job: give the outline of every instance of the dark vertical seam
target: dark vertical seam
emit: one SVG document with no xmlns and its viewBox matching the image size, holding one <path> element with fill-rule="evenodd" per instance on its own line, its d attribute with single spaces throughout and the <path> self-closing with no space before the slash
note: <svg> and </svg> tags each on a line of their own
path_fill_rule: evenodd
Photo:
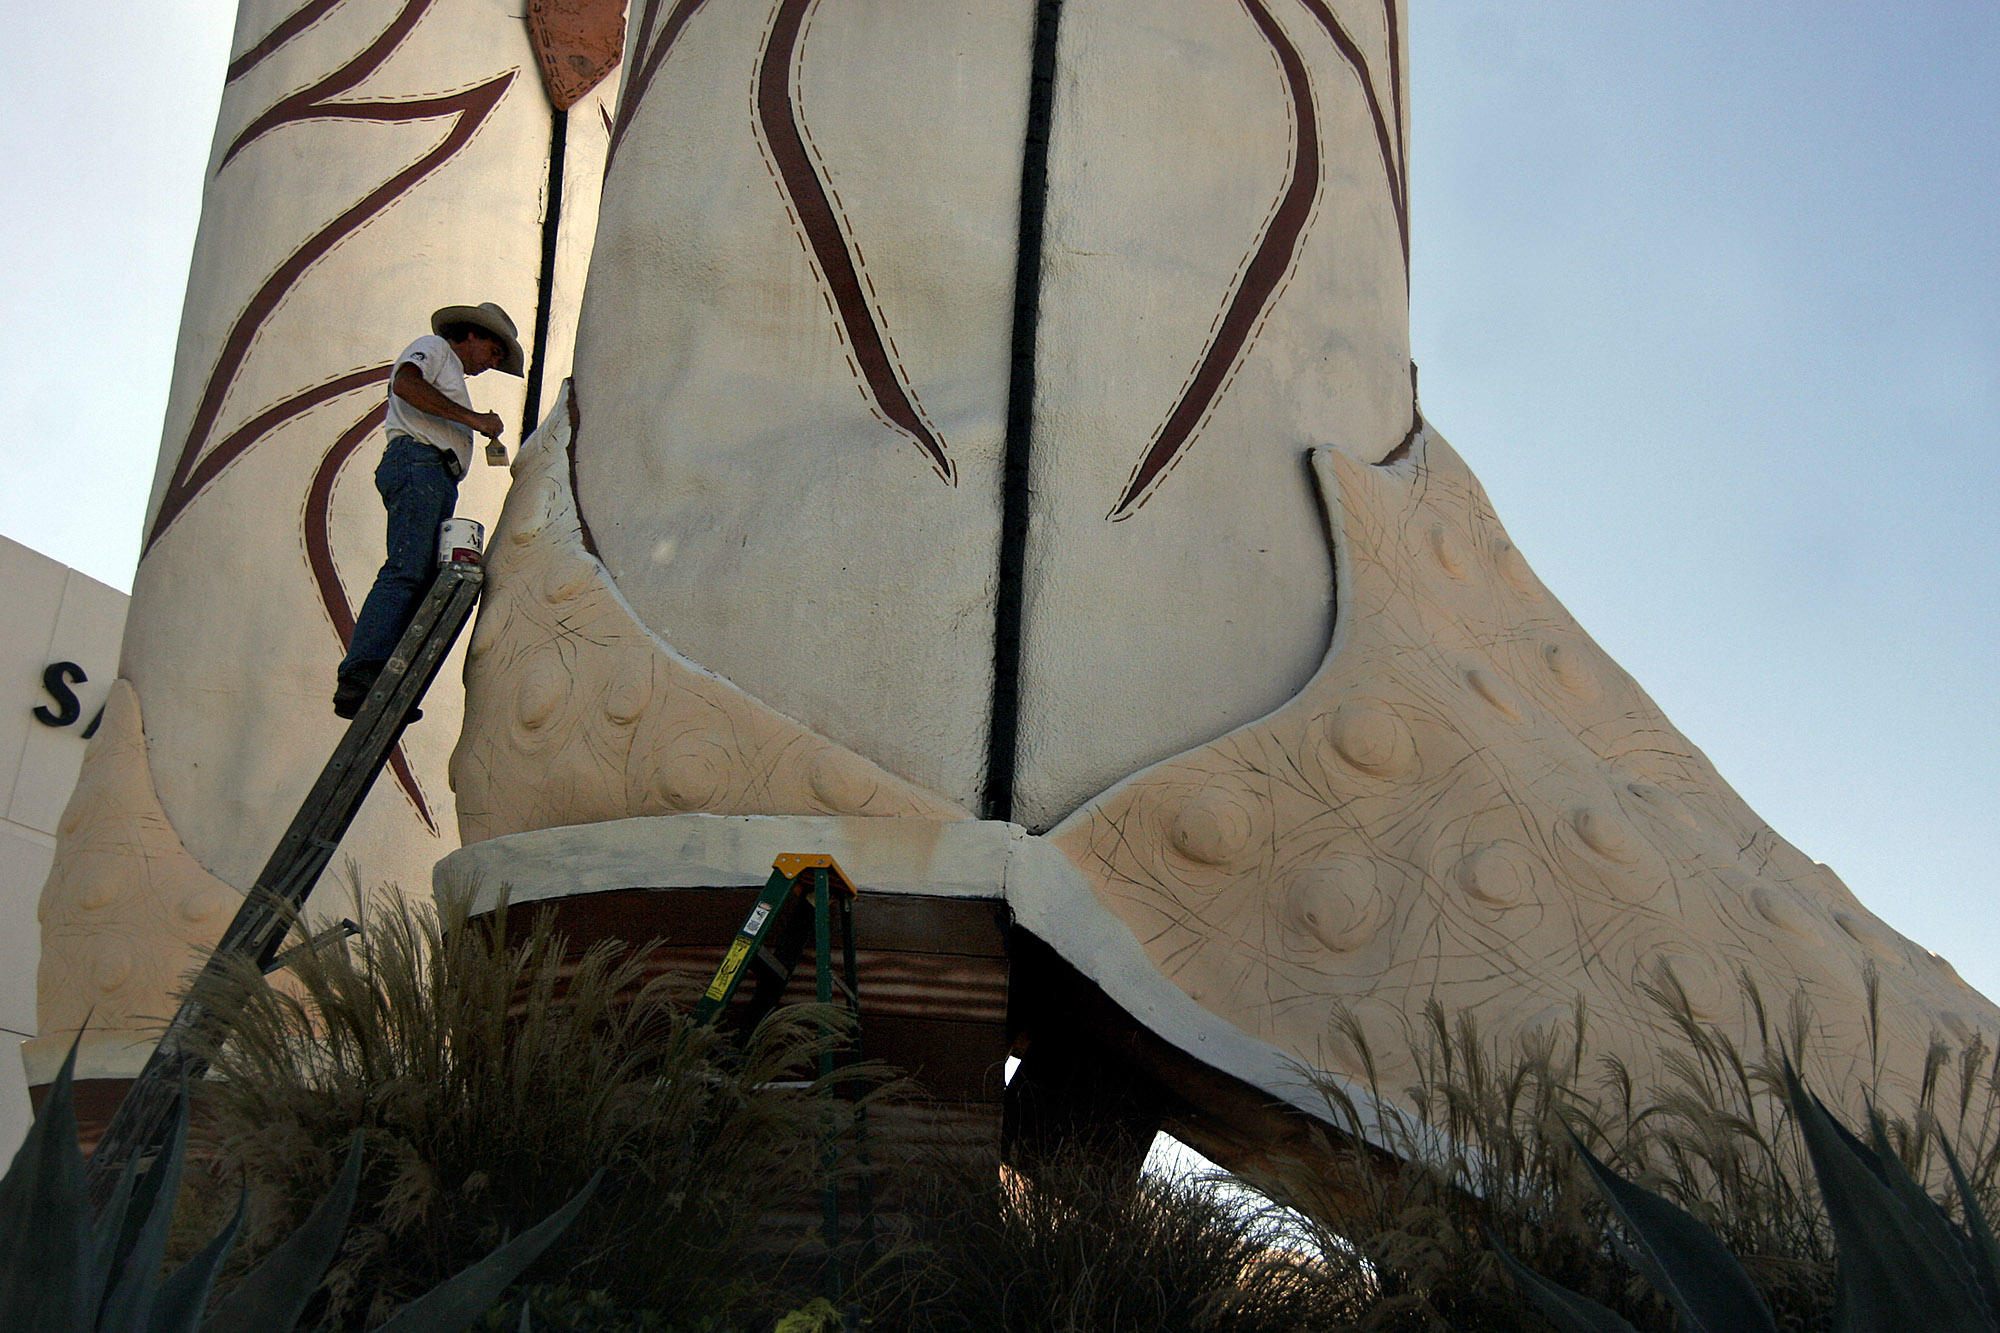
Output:
<svg viewBox="0 0 2000 1333">
<path fill-rule="evenodd" d="M 1030 466 L 1036 384 L 1036 354 L 1048 181 L 1048 157 L 1057 61 L 1057 43 L 1062 0 L 1037 0 L 1020 199 L 1008 398 L 1001 486 L 1001 523 L 995 619 L 994 667 L 983 812 L 987 819 L 1008 820 L 1012 817 L 1019 723 L 1021 649 L 1025 562 L 1030 512 Z"/>
<path fill-rule="evenodd" d="M 524 443 L 537 427 L 541 416 L 544 369 L 554 295 L 555 273 L 559 243 L 566 146 L 567 111 L 558 109 L 552 111 L 546 206 L 541 235 L 541 257 L 531 359 L 528 371 L 520 436 Z"/>
<path fill-rule="evenodd" d="M 585 515 L 581 501 L 578 473 L 578 453 L 581 432 L 580 409 L 577 387 L 573 378 L 569 382 L 567 401 L 570 436 L 568 452 L 568 477 L 572 505 L 577 517 L 581 542 L 588 553 L 602 563 L 604 558 L 594 539 L 594 535 Z"/>
</svg>

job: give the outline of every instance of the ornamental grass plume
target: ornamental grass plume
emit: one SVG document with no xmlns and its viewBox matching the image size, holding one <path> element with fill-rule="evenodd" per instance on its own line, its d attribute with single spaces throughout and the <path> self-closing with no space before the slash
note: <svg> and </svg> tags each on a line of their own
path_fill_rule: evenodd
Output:
<svg viewBox="0 0 2000 1333">
<path fill-rule="evenodd" d="M 205 996 L 230 1033 L 202 1089 L 200 1117 L 218 1178 L 250 1186 L 249 1253 L 283 1234 L 328 1187 L 355 1128 L 369 1128 L 370 1163 L 347 1242 L 326 1281 L 327 1327 L 362 1327 L 568 1199 L 601 1166 L 608 1172 L 596 1199 L 537 1270 L 657 1312 L 671 1324 L 702 1321 L 765 1298 L 780 1258 L 761 1220 L 818 1188 L 828 1125 L 852 1122 L 812 1072 L 826 1043 L 846 1040 L 845 1014 L 813 1004 L 779 1008 L 737 1050 L 721 1032 L 694 1023 L 666 981 L 645 978 L 645 949 L 608 942 L 573 956 L 547 914 L 502 908 L 471 921 L 465 895 L 446 895 L 435 910 L 385 889 L 357 899 L 358 936 L 298 951 L 281 988 L 243 966 Z M 846 1067 L 840 1086 L 873 1098 L 886 1084 L 881 1069 Z"/>
<path fill-rule="evenodd" d="M 1031 1175 L 963 1159 L 940 1165 L 910 1204 L 905 1243 L 869 1277 L 859 1293 L 868 1328 L 888 1333 L 1104 1333 L 1304 1333 L 1345 1328 L 1340 1294 L 1317 1263 L 1273 1238 L 1262 1212 L 1203 1178 L 1138 1175 L 1078 1151 L 1038 1160 Z"/>
<path fill-rule="evenodd" d="M 1798 996 L 1776 1010 L 1745 982 L 1756 1028 L 1749 1051 L 1699 1016 L 1668 972 L 1648 992 L 1666 1020 L 1663 1087 L 1644 1097 L 1629 1069 L 1591 1056 L 1587 1013 L 1526 1038 L 1500 1039 L 1433 1003 L 1410 1017 L 1398 1041 L 1417 1061 L 1409 1087 L 1384 1086 L 1367 1033 L 1350 1013 L 1334 1021 L 1363 1071 L 1355 1082 L 1317 1077 L 1324 1104 L 1319 1166 L 1278 1163 L 1250 1181 L 1275 1203 L 1261 1210 L 1201 1179 L 1132 1178 L 1082 1154 L 1040 1161 L 1028 1177 L 968 1154 L 902 1167 L 887 1254 L 849 1288 L 849 1300 L 879 1333 L 1096 1331 L 1534 1330 L 1546 1327 L 1500 1268 L 1489 1235 L 1539 1274 L 1602 1303 L 1644 1331 L 1674 1328 L 1673 1313 L 1622 1257 L 1616 1227 L 1570 1136 L 1629 1179 L 1690 1211 L 1733 1249 L 1783 1329 L 1831 1328 L 1835 1247 L 1783 1084 L 1788 1062 L 1847 1103 L 1876 1103 L 1886 1147 L 1952 1210 L 1958 1209 L 1938 1143 L 1954 1144 L 1976 1203 L 2000 1215 L 2000 1056 L 1979 1039 L 1932 1045 L 1914 1106 L 1895 1107 L 1825 1074 L 1839 1059 L 1815 1060 L 1813 1017 Z M 778 1010 L 738 1052 L 642 975 L 644 951 L 609 945 L 572 958 L 546 916 L 468 920 L 463 898 L 431 911 L 385 893 L 368 900 L 361 937 L 304 951 L 282 989 L 243 969 L 212 999 L 232 1025 L 201 1099 L 219 1180 L 251 1184 L 250 1255 L 287 1231 L 329 1187 L 354 1128 L 369 1127 L 369 1168 L 350 1239 L 328 1282 L 324 1327 L 360 1327 L 568 1199 L 600 1164 L 610 1168 L 603 1190 L 539 1271 L 544 1287 L 520 1300 L 553 1327 L 768 1330 L 772 1312 L 799 1306 L 803 1269 L 782 1270 L 762 1223 L 817 1192 L 829 1104 L 809 1070 L 842 1019 L 810 1005 Z M 863 1098 L 885 1095 L 877 1069 Z"/>
<path fill-rule="evenodd" d="M 1719 1026 L 1701 1021 L 1669 971 L 1646 990 L 1674 1037 L 1659 1053 L 1666 1087 L 1642 1101 L 1630 1072 L 1616 1061 L 1589 1057 L 1588 1016 L 1579 1005 L 1572 1023 L 1509 1042 L 1486 1036 L 1471 1014 L 1450 1015 L 1434 1002 L 1407 1024 L 1401 1040 L 1416 1057 L 1416 1076 L 1399 1094 L 1379 1077 L 1369 1036 L 1351 1013 L 1338 1014 L 1334 1027 L 1360 1059 L 1358 1084 L 1314 1075 L 1333 1132 L 1319 1138 L 1333 1171 L 1281 1163 L 1254 1183 L 1302 1214 L 1299 1232 L 1356 1301 L 1352 1328 L 1370 1330 L 1542 1329 L 1491 1253 L 1489 1234 L 1535 1271 L 1618 1312 L 1639 1329 L 1675 1328 L 1673 1313 L 1622 1256 L 1609 1211 L 1571 1143 L 1571 1135 L 1623 1175 L 1693 1213 L 1736 1253 L 1783 1328 L 1832 1327 L 1834 1241 L 1786 1092 L 1785 1065 L 1812 1068 L 1814 1026 L 1808 1005 L 1797 995 L 1776 1015 L 1746 978 L 1743 994 L 1757 1020 L 1756 1051 L 1744 1052 Z M 1957 1048 L 1933 1043 L 1916 1103 L 1897 1116 L 1878 1106 L 1888 1141 L 1915 1179 L 1949 1202 L 1954 1196 L 1938 1140 L 1953 1142 L 1984 1207 L 2000 1201 L 2000 1062 L 1977 1036 Z M 1872 1082 L 1856 1100 L 1878 1103 Z"/>
</svg>

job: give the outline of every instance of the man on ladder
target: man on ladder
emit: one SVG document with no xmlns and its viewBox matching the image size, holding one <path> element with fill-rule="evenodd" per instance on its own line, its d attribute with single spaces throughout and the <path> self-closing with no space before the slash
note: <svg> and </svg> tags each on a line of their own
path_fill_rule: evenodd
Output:
<svg viewBox="0 0 2000 1333">
<path fill-rule="evenodd" d="M 352 722 L 203 967 L 204 976 L 220 975 L 236 960 L 248 960 L 269 971 L 290 928 L 405 728 L 421 715 L 417 706 L 477 603 L 484 580 L 476 535 L 441 552 L 440 531 L 452 515 L 475 429 L 493 439 L 486 452 L 490 466 L 507 462 L 498 414 L 474 412 L 464 380 L 490 369 L 521 376 L 525 359 L 511 318 L 496 303 L 445 307 L 432 314 L 433 333 L 411 343 L 392 368 L 387 413 L 388 445 L 375 476 L 387 510 L 387 558 L 362 608 L 338 675 L 333 710 Z M 184 998 L 151 1056 L 107 1126 L 90 1166 L 89 1188 L 94 1205 L 106 1204 L 125 1163 L 155 1153 L 170 1133 L 181 1089 L 207 1068 L 199 1049 L 224 1035 L 196 985 Z"/>
<path fill-rule="evenodd" d="M 504 426 L 498 414 L 473 410 L 466 380 L 492 368 L 518 377 L 524 373 L 524 355 L 512 320 L 499 305 L 489 302 L 476 306 L 446 306 L 431 315 L 433 333 L 417 339 L 403 351 L 392 368 L 385 421 L 387 446 L 374 476 L 387 511 L 387 555 L 356 620 L 347 655 L 338 668 L 333 710 L 342 719 L 354 718 L 431 584 L 439 527 L 453 515 L 459 482 L 469 465 L 473 432 L 489 436 L 488 465 L 505 465 L 506 449 L 497 442 Z"/>
<path fill-rule="evenodd" d="M 432 561 L 435 535 L 427 535 L 421 548 L 427 581 L 387 651 L 353 709 L 353 720 L 203 967 L 203 978 L 220 977 L 236 961 L 249 961 L 270 972 L 287 933 L 374 782 L 477 603 L 484 582 L 477 537 L 469 533 Z M 162 1038 L 110 1121 L 90 1162 L 89 1191 L 94 1206 L 105 1207 L 127 1162 L 151 1157 L 171 1137 L 182 1089 L 207 1069 L 200 1048 L 221 1041 L 226 1030 L 209 1008 L 198 981 L 179 1005 Z"/>
</svg>

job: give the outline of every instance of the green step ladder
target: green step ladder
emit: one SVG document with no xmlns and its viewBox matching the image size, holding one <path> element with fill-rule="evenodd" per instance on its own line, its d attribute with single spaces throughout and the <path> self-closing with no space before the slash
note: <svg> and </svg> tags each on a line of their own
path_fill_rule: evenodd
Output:
<svg viewBox="0 0 2000 1333">
<path fill-rule="evenodd" d="M 853 1021 L 851 1042 L 839 1053 L 851 1061 L 859 1058 L 861 1035 L 857 964 L 853 930 L 853 906 L 859 892 L 829 854 L 789 853 L 775 857 L 771 875 L 728 947 L 718 970 L 693 1012 L 696 1023 L 715 1024 L 749 975 L 756 981 L 741 1018 L 743 1031 L 749 1032 L 780 1003 L 811 939 L 816 976 L 816 999 L 822 1004 L 833 1004 L 836 992 Z M 837 1163 L 837 1127 L 829 1123 L 822 1163 L 828 1175 L 822 1194 L 822 1235 L 827 1253 L 827 1291 L 837 1299 L 842 1290 L 839 1268 L 840 1214 L 839 1183 L 832 1171 Z M 856 1102 L 853 1114 L 861 1170 L 858 1191 L 863 1245 L 872 1245 L 873 1199 L 867 1156 L 865 1107 Z M 829 1042 L 819 1054 L 819 1075 L 823 1085 L 832 1079 L 838 1067 L 835 1046 Z M 841 955 L 839 972 L 834 968 L 833 935 L 837 925 Z"/>
</svg>

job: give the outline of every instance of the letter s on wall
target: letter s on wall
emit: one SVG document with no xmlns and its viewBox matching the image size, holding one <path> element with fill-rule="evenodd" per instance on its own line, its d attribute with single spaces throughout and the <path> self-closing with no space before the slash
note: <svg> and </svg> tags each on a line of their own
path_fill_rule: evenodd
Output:
<svg viewBox="0 0 2000 1333">
<path fill-rule="evenodd" d="M 58 661 L 49 665 L 44 672 L 42 678 L 44 688 L 57 705 L 59 711 L 53 713 L 44 705 L 37 705 L 32 711 L 37 721 L 50 728 L 60 728 L 72 725 L 81 715 L 81 702 L 69 686 L 86 682 L 88 678 L 82 667 L 70 661 Z"/>
</svg>

